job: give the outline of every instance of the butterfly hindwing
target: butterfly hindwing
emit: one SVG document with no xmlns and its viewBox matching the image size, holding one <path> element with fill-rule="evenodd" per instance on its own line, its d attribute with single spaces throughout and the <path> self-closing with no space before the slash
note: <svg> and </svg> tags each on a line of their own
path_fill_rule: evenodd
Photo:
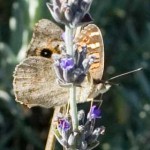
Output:
<svg viewBox="0 0 150 150">
<path fill-rule="evenodd" d="M 82 85 L 81 92 L 79 93 L 86 93 L 80 95 L 80 99 L 83 99 L 83 101 L 85 101 L 84 99 L 91 100 L 92 99 L 99 95 L 98 87 L 99 85 L 95 83 L 98 82 L 101 80 L 103 74 L 104 66 L 104 47 L 102 35 L 100 29 L 94 24 L 90 24 L 86 26 L 76 35 L 75 41 L 78 47 L 78 49 L 82 48 L 82 46 L 87 46 L 87 55 L 93 55 L 96 57 L 95 61 L 91 65 L 89 72 Z"/>
<path fill-rule="evenodd" d="M 29 57 L 19 64 L 16 68 L 14 74 L 14 78 L 13 85 L 15 94 L 17 101 L 26 105 L 29 107 L 40 105 L 46 107 L 52 107 L 62 105 L 66 103 L 68 98 L 67 90 L 66 88 L 62 88 L 58 85 L 57 85 L 55 81 L 56 79 L 54 74 L 55 74 L 51 64 L 52 62 L 49 60 L 45 58 L 41 57 Z"/>
</svg>

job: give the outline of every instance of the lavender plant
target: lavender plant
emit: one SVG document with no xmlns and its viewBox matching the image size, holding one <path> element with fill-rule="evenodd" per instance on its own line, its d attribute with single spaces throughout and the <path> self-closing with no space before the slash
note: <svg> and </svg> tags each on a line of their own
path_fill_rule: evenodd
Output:
<svg viewBox="0 0 150 150">
<path fill-rule="evenodd" d="M 98 139 L 99 135 L 103 134 L 105 131 L 105 127 L 101 126 L 102 127 L 95 128 L 95 124 L 96 120 L 101 118 L 101 111 L 99 107 L 95 105 L 91 107 L 86 119 L 85 115 L 85 111 L 81 110 L 77 113 L 76 94 L 76 86 L 80 86 L 80 85 L 84 80 L 91 65 L 94 61 L 95 57 L 91 54 L 87 59 L 87 46 L 83 46 L 79 52 L 76 46 L 73 42 L 73 33 L 79 25 L 81 26 L 90 23 L 92 19 L 89 13 L 90 5 L 91 7 L 92 0 L 52 0 L 51 3 L 46 3 L 53 17 L 57 22 L 65 25 L 65 32 L 63 36 L 65 43 L 64 47 L 61 54 L 57 54 L 53 55 L 54 63 L 54 67 L 56 74 L 57 78 L 57 82 L 60 86 L 65 87 L 70 87 L 70 96 L 69 100 L 70 110 L 70 115 L 64 116 L 61 114 L 57 119 L 58 124 L 57 127 L 53 129 L 56 137 L 59 142 L 65 149 L 72 150 L 78 149 L 81 150 L 90 150 L 94 148 L 99 144 Z"/>
</svg>

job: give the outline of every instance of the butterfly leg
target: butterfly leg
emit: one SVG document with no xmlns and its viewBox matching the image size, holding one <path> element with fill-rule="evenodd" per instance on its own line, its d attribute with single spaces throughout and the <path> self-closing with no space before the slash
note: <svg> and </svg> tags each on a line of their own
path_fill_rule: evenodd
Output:
<svg viewBox="0 0 150 150">
<path fill-rule="evenodd" d="M 100 94 L 100 98 L 98 99 L 94 99 L 93 102 L 99 103 L 99 106 L 98 107 L 100 108 L 103 102 L 102 96 L 104 95 L 102 94 Z M 92 103 L 92 105 L 93 105 L 93 104 Z"/>
</svg>

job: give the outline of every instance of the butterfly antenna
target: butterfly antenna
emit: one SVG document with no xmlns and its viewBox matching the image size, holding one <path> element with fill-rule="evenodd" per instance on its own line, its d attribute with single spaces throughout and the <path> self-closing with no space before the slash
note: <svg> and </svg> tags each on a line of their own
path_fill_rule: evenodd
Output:
<svg viewBox="0 0 150 150">
<path fill-rule="evenodd" d="M 139 68 L 134 70 L 121 74 L 120 74 L 116 76 L 112 77 L 106 81 L 109 81 L 119 77 L 127 75 L 141 70 L 144 68 Z"/>
</svg>

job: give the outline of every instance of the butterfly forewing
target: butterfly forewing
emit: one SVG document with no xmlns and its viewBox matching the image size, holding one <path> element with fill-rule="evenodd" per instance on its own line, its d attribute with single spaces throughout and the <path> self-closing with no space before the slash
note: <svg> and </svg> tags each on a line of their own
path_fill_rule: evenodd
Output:
<svg viewBox="0 0 150 150">
<path fill-rule="evenodd" d="M 64 104 L 62 103 L 67 103 L 67 96 L 68 98 L 67 90 L 58 86 L 56 83 L 56 79 L 54 71 L 52 68 L 52 62 L 51 55 L 54 53 L 60 53 L 59 46 L 63 41 L 62 40 L 61 36 L 63 32 L 63 30 L 62 29 L 52 22 L 46 19 L 42 19 L 35 25 L 31 42 L 27 51 L 27 57 L 29 57 L 22 62 L 15 68 L 13 86 L 16 99 L 18 101 L 30 107 L 34 106 L 39 105 L 46 107 L 51 107 L 55 106 Z"/>
<path fill-rule="evenodd" d="M 61 36 L 63 32 L 63 30 L 58 26 L 52 22 L 46 19 L 43 19 L 39 21 L 35 26 L 32 39 L 30 43 L 29 47 L 27 51 L 27 57 L 32 56 L 41 56 L 41 53 L 44 48 L 44 50 L 48 50 L 52 53 L 60 53 L 59 46 L 59 45 L 63 43 Z M 50 57 L 48 58 L 51 58 L 51 54 Z"/>
</svg>

